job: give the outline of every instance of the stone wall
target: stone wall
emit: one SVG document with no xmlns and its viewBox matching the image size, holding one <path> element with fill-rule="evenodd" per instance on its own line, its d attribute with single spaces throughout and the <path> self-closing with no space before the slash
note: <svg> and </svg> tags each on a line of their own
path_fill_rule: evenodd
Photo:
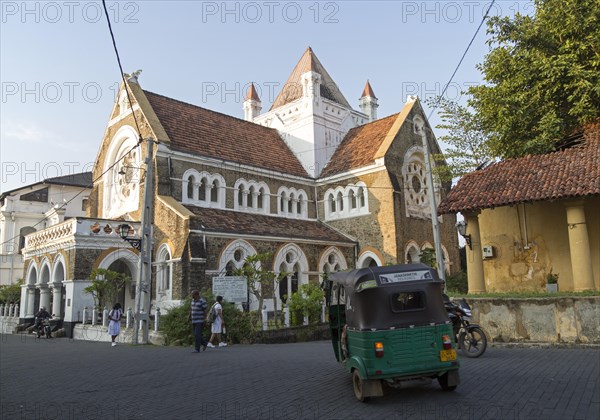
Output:
<svg viewBox="0 0 600 420">
<path fill-rule="evenodd" d="M 468 302 L 473 309 L 473 322 L 478 323 L 484 328 L 491 342 L 534 342 L 600 344 L 600 297 L 594 297 L 501 299 L 469 298 Z"/>
</svg>

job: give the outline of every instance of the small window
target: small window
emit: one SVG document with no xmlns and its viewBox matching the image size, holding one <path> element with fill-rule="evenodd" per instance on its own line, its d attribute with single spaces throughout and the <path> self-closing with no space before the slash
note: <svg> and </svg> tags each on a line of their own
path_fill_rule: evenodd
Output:
<svg viewBox="0 0 600 420">
<path fill-rule="evenodd" d="M 84 211 L 86 211 L 88 206 L 89 201 L 89 197 L 84 197 L 82 200 L 81 206 L 81 210 Z"/>
<path fill-rule="evenodd" d="M 392 295 L 391 300 L 392 312 L 399 312 L 415 310 L 424 309 L 424 296 L 423 292 L 400 292 Z"/>
<path fill-rule="evenodd" d="M 48 188 L 45 188 L 25 194 L 24 194 L 20 196 L 20 201 L 27 201 L 44 202 L 48 202 Z"/>
</svg>

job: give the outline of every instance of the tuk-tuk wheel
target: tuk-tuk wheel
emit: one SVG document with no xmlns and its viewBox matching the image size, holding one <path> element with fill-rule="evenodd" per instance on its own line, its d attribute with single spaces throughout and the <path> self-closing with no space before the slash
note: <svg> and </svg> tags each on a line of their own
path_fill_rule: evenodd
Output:
<svg viewBox="0 0 600 420">
<path fill-rule="evenodd" d="M 448 385 L 448 379 L 449 375 L 447 371 L 444 375 L 440 376 L 437 377 L 439 384 L 444 391 L 454 391 L 457 387 L 457 385 Z"/>
<path fill-rule="evenodd" d="M 358 369 L 354 369 L 356 370 L 353 370 L 353 377 L 352 375 L 353 387 L 355 396 L 359 401 L 363 402 L 367 402 L 369 399 L 369 397 L 365 397 L 363 391 L 363 379 L 361 379 Z"/>
</svg>

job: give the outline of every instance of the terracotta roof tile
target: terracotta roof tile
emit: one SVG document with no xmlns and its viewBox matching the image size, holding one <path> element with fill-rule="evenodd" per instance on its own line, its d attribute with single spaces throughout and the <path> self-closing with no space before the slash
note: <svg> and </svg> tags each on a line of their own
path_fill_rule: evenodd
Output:
<svg viewBox="0 0 600 420">
<path fill-rule="evenodd" d="M 266 169 L 301 177 L 309 177 L 297 158 L 281 138 L 276 130 L 163 96 L 147 91 L 143 91 L 170 139 L 172 149 L 180 151 Z"/>
<path fill-rule="evenodd" d="M 321 80 L 320 93 L 321 97 L 326 98 L 350 109 L 351 107 L 341 92 L 338 87 L 314 53 L 312 49 L 308 47 L 288 78 L 282 89 L 271 106 L 270 111 L 298 99 L 302 96 L 302 90 L 301 75 L 309 71 L 313 71 L 321 75 Z"/>
<path fill-rule="evenodd" d="M 257 93 L 255 88 L 254 83 L 251 83 L 251 86 L 249 87 L 247 95 L 246 94 L 245 100 L 251 99 L 253 100 L 260 101 L 260 98 Z"/>
<path fill-rule="evenodd" d="M 221 209 L 205 208 L 194 206 L 185 206 L 195 215 L 190 222 L 190 229 L 201 229 L 208 232 L 225 233 L 233 233 L 241 236 L 246 235 L 253 235 L 284 238 L 289 239 L 304 239 L 343 243 L 350 245 L 354 244 L 351 240 L 319 221 L 284 218 L 252 213 L 247 213 Z"/>
<path fill-rule="evenodd" d="M 321 177 L 325 177 L 333 175 L 353 169 L 366 166 L 373 163 L 375 155 L 398 116 L 398 114 L 394 114 L 385 118 L 351 129 L 346 135 L 329 162 L 322 172 Z"/>
<path fill-rule="evenodd" d="M 373 97 L 373 98 L 377 99 L 369 82 L 369 80 L 367 80 L 365 87 L 361 96 L 361 98 L 364 97 Z"/>
<path fill-rule="evenodd" d="M 521 158 L 500 162 L 484 169 L 467 174 L 463 177 L 440 204 L 438 209 L 439 213 L 455 213 L 509 205 L 525 202 L 548 200 L 556 200 L 594 195 L 600 195 L 600 123 L 589 127 L 584 136 L 585 141 L 581 144 L 559 151 L 542 155 L 531 155 Z"/>
</svg>

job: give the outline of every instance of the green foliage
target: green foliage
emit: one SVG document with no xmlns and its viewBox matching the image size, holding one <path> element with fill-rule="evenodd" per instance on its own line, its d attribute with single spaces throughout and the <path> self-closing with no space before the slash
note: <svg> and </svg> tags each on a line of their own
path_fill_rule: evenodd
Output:
<svg viewBox="0 0 600 420">
<path fill-rule="evenodd" d="M 161 316 L 160 323 L 160 329 L 164 336 L 166 345 L 193 345 L 194 339 L 192 332 L 192 326 L 189 317 L 191 306 L 190 307 L 191 301 L 189 298 L 184 301 L 182 305 L 176 307 L 170 308 L 167 314 Z"/>
<path fill-rule="evenodd" d="M 576 129 L 600 116 L 600 2 L 596 0 L 534 0 L 536 7 L 535 15 L 531 16 L 517 14 L 513 17 L 492 17 L 488 22 L 489 45 L 493 47 L 479 67 L 487 84 L 470 88 L 469 92 L 473 97 L 470 104 L 478 114 L 484 127 L 490 134 L 489 146 L 492 154 L 505 158 L 519 157 L 528 154 L 539 154 L 554 150 L 559 140 L 569 135 Z"/>
<path fill-rule="evenodd" d="M 223 302 L 223 314 L 226 325 L 226 335 L 228 343 L 254 343 L 257 337 L 259 321 L 260 317 L 258 311 L 246 312 L 240 311 L 234 304 Z"/>
<path fill-rule="evenodd" d="M 471 112 L 468 108 L 441 97 L 426 99 L 427 104 L 431 106 L 437 105 L 441 109 L 440 116 L 443 124 L 437 124 L 437 128 L 445 130 L 445 134 L 437 139 L 448 145 L 445 150 L 443 155 L 433 155 L 436 161 L 446 161 L 446 165 L 436 165 L 434 170 L 437 176 L 444 182 L 450 181 L 465 174 L 473 171 L 478 167 L 494 159 L 487 143 L 490 137 L 489 133 L 485 130 L 479 116 Z"/>
<path fill-rule="evenodd" d="M 187 298 L 182 305 L 169 309 L 168 313 L 161 318 L 161 325 L 160 329 L 165 338 L 165 344 L 170 345 L 181 345 L 186 346 L 194 344 L 194 340 L 191 322 L 189 318 L 191 307 L 191 299 Z M 225 322 L 227 339 L 229 343 L 252 343 L 256 341 L 258 318 L 258 312 L 245 313 L 237 309 L 234 304 L 222 301 L 223 315 Z M 207 314 L 209 308 L 214 304 L 215 298 L 211 292 L 202 292 L 201 295 L 207 302 Z M 203 331 L 203 337 L 208 340 L 211 333 L 211 323 L 205 321 Z"/>
<path fill-rule="evenodd" d="M 19 304 L 20 302 L 21 290 L 21 286 L 24 280 L 20 279 L 15 283 L 10 285 L 6 285 L 0 286 L 0 304 Z"/>
<path fill-rule="evenodd" d="M 127 285 L 131 283 L 131 278 L 125 274 L 105 269 L 97 269 L 92 271 L 88 278 L 92 280 L 92 284 L 84 289 L 84 292 L 91 294 L 97 307 L 102 308 L 106 307 L 108 308 L 112 307 L 114 303 L 118 301 L 119 294 L 125 287 Z"/>
<path fill-rule="evenodd" d="M 244 262 L 244 266 L 242 268 L 235 270 L 233 274 L 237 276 L 242 276 L 246 277 L 249 291 L 259 301 L 259 308 L 262 308 L 264 299 L 267 295 L 268 291 L 272 290 L 274 281 L 276 274 L 267 268 L 272 259 L 272 253 L 261 253 L 247 256 Z"/>
<path fill-rule="evenodd" d="M 447 293 L 466 294 L 468 293 L 468 283 L 467 274 L 463 271 L 459 271 L 459 272 L 446 276 L 446 287 Z"/>
<path fill-rule="evenodd" d="M 559 274 L 555 273 L 553 273 L 552 268 L 549 273 L 547 275 L 546 280 L 547 284 L 558 284 Z"/>
<path fill-rule="evenodd" d="M 298 292 L 293 293 L 288 302 L 291 317 L 290 322 L 292 326 L 302 325 L 304 316 L 308 314 L 309 324 L 316 324 L 320 322 L 321 308 L 321 303 L 324 298 L 324 292 L 320 286 L 312 283 L 310 283 L 301 285 Z"/>
<path fill-rule="evenodd" d="M 432 248 L 425 248 L 419 253 L 420 262 L 429 266 L 437 270 L 437 262 L 435 250 Z"/>
</svg>

